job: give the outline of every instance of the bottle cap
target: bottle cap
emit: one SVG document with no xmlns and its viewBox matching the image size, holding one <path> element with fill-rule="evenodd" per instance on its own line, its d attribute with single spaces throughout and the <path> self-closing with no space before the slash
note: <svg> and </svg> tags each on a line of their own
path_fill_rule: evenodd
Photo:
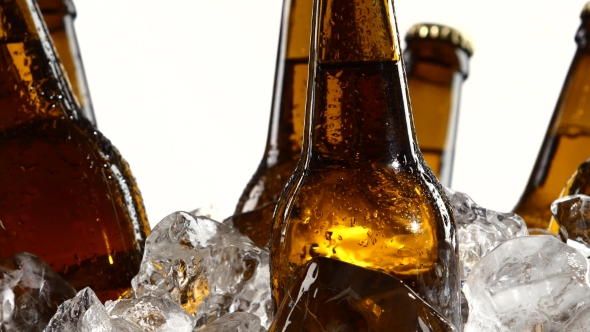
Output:
<svg viewBox="0 0 590 332">
<path fill-rule="evenodd" d="M 473 53 L 473 45 L 469 38 L 464 34 L 458 30 L 441 24 L 425 23 L 420 23 L 412 26 L 408 31 L 405 38 L 406 42 L 409 43 L 414 40 L 424 39 L 437 40 L 448 42 L 457 47 L 463 49 L 470 57 Z"/>
<path fill-rule="evenodd" d="M 580 16 L 581 19 L 585 19 L 590 18 L 590 2 L 588 2 L 585 4 Z"/>
</svg>

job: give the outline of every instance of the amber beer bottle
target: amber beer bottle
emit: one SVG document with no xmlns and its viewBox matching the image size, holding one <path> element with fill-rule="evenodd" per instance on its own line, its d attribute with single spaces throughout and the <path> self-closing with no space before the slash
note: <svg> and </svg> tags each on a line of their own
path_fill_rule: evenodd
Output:
<svg viewBox="0 0 590 332">
<path fill-rule="evenodd" d="M 590 156 L 590 47 L 588 40 L 590 29 L 590 3 L 584 7 L 581 15 L 582 23 L 576 35 L 577 49 L 564 83 L 555 109 L 531 175 L 522 196 L 513 211 L 524 219 L 528 227 L 546 229 L 551 219 L 550 205 L 559 195 L 564 185 L 570 176 L 583 161 Z"/>
<path fill-rule="evenodd" d="M 473 53 L 472 45 L 468 38 L 459 31 L 450 27 L 438 24 L 420 23 L 411 27 L 405 37 L 407 46 L 403 54 L 407 72 L 407 79 L 418 144 L 426 162 L 443 185 L 450 187 L 452 175 L 461 90 L 463 82 L 467 79 L 469 72 L 469 59 Z"/>
<path fill-rule="evenodd" d="M 457 243 L 454 219 L 442 187 L 424 161 L 416 141 L 392 0 L 316 0 L 313 9 L 307 100 L 302 159 L 277 203 L 271 237 L 271 275 L 273 295 L 277 305 L 281 302 L 293 278 L 304 264 L 314 257 L 323 256 L 386 272 L 403 280 L 429 303 L 457 326 L 461 327 Z"/>
<path fill-rule="evenodd" d="M 63 74 L 47 31 L 33 0 L 0 0 L 0 184 L 0 258 L 24 251 L 34 254 L 49 264 L 77 289 L 91 286 L 103 300 L 115 298 L 130 285 L 131 278 L 137 273 L 146 235 L 149 231 L 141 196 L 127 164 L 108 140 L 81 115 Z"/>
<path fill-rule="evenodd" d="M 302 145 L 307 83 L 312 0 L 285 0 L 283 6 L 283 17 L 279 42 L 273 98 L 266 147 L 261 161 L 258 168 L 243 192 L 240 198 L 235 211 L 237 215 L 230 219 L 234 226 L 260 246 L 266 245 L 269 238 L 273 211 L 280 194 L 294 171 L 300 158 Z"/>
<path fill-rule="evenodd" d="M 72 88 L 73 92 L 80 104 L 82 113 L 90 122 L 96 126 L 96 121 L 85 73 L 79 49 L 74 27 L 74 20 L 76 17 L 76 11 L 72 0 L 38 0 L 37 2 L 52 39 L 59 58 L 64 68 Z"/>
</svg>

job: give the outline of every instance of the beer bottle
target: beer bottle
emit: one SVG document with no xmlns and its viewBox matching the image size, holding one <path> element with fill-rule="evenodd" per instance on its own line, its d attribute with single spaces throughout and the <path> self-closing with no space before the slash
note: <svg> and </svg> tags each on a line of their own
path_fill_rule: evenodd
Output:
<svg viewBox="0 0 590 332">
<path fill-rule="evenodd" d="M 78 290 L 88 286 L 92 287 L 102 300 L 114 299 L 130 286 L 130 280 L 138 271 L 146 235 L 149 229 L 140 193 L 127 165 L 115 147 L 81 115 L 63 74 L 45 25 L 33 0 L 0 0 L 0 184 L 0 257 L 7 257 L 19 252 L 30 252 L 46 262 Z"/>
<path fill-rule="evenodd" d="M 305 263 L 315 257 L 326 257 L 385 272 L 402 279 L 426 301 L 456 325 L 461 327 L 457 242 L 454 219 L 442 187 L 426 164 L 416 142 L 404 67 L 400 50 L 392 0 L 315 0 L 313 14 L 305 126 L 301 160 L 277 203 L 271 236 L 271 279 L 274 299 L 278 307 L 294 277 Z"/>
<path fill-rule="evenodd" d="M 407 72 L 407 79 L 418 144 L 426 162 L 443 185 L 450 187 L 452 174 L 459 109 L 459 104 L 462 84 L 467 79 L 469 72 L 469 59 L 473 52 L 471 42 L 459 31 L 450 27 L 438 24 L 421 23 L 411 27 L 405 37 L 407 46 L 403 54 Z"/>
<path fill-rule="evenodd" d="M 73 23 L 76 16 L 76 11 L 72 0 L 38 0 L 38 4 L 58 55 L 69 80 L 72 89 L 80 104 L 82 113 L 90 122 L 96 126 L 96 121 L 80 53 Z"/>
<path fill-rule="evenodd" d="M 285 0 L 283 6 L 283 18 L 278 50 L 273 99 L 271 110 L 269 129 L 266 146 L 262 159 L 257 169 L 240 198 L 235 211 L 236 215 L 229 219 L 242 233 L 248 236 L 259 246 L 267 245 L 270 234 L 272 215 L 277 200 L 299 161 L 302 145 L 307 81 L 312 0 Z"/>
<path fill-rule="evenodd" d="M 590 154 L 590 47 L 588 40 L 590 29 L 590 3 L 584 7 L 581 16 L 582 23 L 576 34 L 577 49 L 568 72 L 538 156 L 522 196 L 513 211 L 524 219 L 528 227 L 546 229 L 551 219 L 550 205 L 557 198 L 564 184 L 576 169 Z"/>
</svg>

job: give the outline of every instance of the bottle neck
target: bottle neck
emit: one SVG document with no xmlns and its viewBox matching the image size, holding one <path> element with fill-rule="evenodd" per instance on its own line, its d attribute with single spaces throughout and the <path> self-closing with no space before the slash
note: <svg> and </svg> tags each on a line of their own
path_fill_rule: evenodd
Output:
<svg viewBox="0 0 590 332">
<path fill-rule="evenodd" d="M 65 71 L 73 92 L 79 103 L 83 114 L 91 123 L 96 124 L 95 116 L 84 69 L 80 53 L 74 26 L 74 21 L 76 17 L 76 11 L 72 0 L 39 0 L 38 4 L 51 37 Z"/>
<path fill-rule="evenodd" d="M 455 46 L 448 41 L 420 39 L 409 42 L 404 54 L 413 115 L 417 137 L 420 149 L 426 161 L 443 185 L 450 186 L 454 156 L 454 150 L 456 138 L 461 89 L 464 81 L 468 76 L 469 68 L 469 54 L 464 50 Z"/>
<path fill-rule="evenodd" d="M 0 120 L 0 130 L 15 127 L 28 122 L 42 119 L 68 116 L 77 117 L 77 108 L 68 85 L 64 79 L 52 45 L 44 24 L 32 0 L 0 0 L 0 65 L 0 109 L 2 113 Z"/>
<path fill-rule="evenodd" d="M 544 139 L 528 182 L 523 194 L 513 211 L 523 216 L 529 227 L 545 227 L 551 216 L 549 209 L 551 202 L 557 198 L 569 177 L 588 156 L 588 150 L 590 146 L 590 74 L 590 48 L 587 41 L 589 36 L 590 26 L 587 19 L 582 24 L 576 35 L 577 49 L 568 72 Z"/>
<path fill-rule="evenodd" d="M 576 41 L 578 46 L 563 86 L 553 115 L 552 124 L 549 130 L 551 134 L 556 135 L 574 136 L 579 135 L 590 136 L 590 74 L 590 46 L 588 43 L 588 38 L 590 30 L 590 19 L 585 22 L 583 22 L 576 36 Z"/>
<path fill-rule="evenodd" d="M 321 167 L 333 165 L 343 165 L 358 167 L 368 163 L 379 162 L 390 164 L 395 168 L 415 165 L 419 160 L 403 64 L 399 52 L 399 39 L 391 2 L 385 1 L 317 0 L 319 16 L 314 19 L 315 28 L 312 37 L 312 63 L 310 67 L 303 158 L 307 167 Z M 370 22 L 382 21 L 378 28 L 368 24 L 369 20 L 362 19 L 363 14 L 379 18 Z M 347 36 L 346 41 L 340 36 Z"/>
<path fill-rule="evenodd" d="M 272 107 L 265 156 L 268 165 L 279 163 L 297 161 L 300 157 L 303 138 L 303 128 L 305 113 L 306 93 L 309 57 L 309 40 L 311 25 L 312 0 L 285 0 L 283 6 L 283 17 L 279 42 Z"/>
</svg>

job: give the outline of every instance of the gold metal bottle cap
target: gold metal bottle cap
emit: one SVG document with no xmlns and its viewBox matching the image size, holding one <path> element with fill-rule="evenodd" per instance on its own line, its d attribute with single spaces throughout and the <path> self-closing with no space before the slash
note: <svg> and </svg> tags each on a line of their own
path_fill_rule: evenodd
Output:
<svg viewBox="0 0 590 332">
<path fill-rule="evenodd" d="M 580 16 L 582 18 L 580 19 L 585 19 L 590 18 L 590 2 L 589 2 L 585 4 Z"/>
<path fill-rule="evenodd" d="M 471 57 L 473 53 L 473 45 L 469 38 L 464 34 L 458 30 L 441 24 L 425 23 L 420 23 L 412 26 L 408 31 L 405 38 L 406 42 L 408 43 L 414 40 L 423 39 L 438 40 L 448 42 L 457 47 L 463 49 Z"/>
</svg>

